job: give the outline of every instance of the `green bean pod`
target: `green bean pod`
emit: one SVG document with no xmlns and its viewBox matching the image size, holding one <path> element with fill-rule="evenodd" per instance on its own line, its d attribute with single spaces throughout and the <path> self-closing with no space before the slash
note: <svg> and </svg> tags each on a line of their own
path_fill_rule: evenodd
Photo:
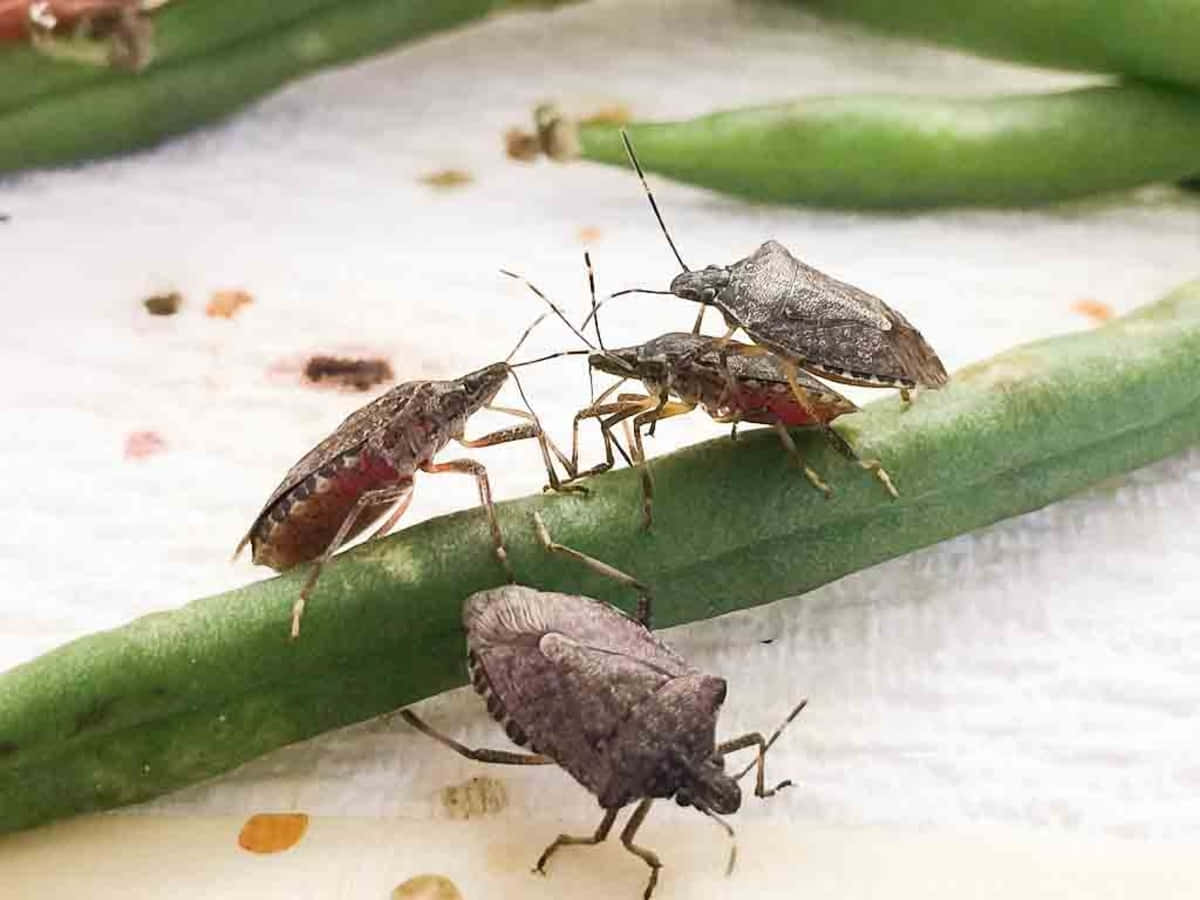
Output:
<svg viewBox="0 0 1200 900">
<path fill-rule="evenodd" d="M 133 73 L 54 62 L 25 47 L 0 51 L 0 173 L 71 162 L 139 148 L 229 114 L 253 99 L 305 72 L 365 55 L 477 18 L 501 4 L 501 0 L 355 0 L 346 3 L 335 0 L 248 0 L 235 4 L 179 2 L 156 15 L 156 61 L 143 72 Z"/>
<path fill-rule="evenodd" d="M 856 21 L 894 33 L 928 39 L 997 57 L 1055 67 L 1126 74 L 1146 80 L 1200 87 L 1200 0 L 1008 0 L 1002 3 L 983 3 L 966 0 L 798 0 L 803 5 L 834 17 Z"/>
<path fill-rule="evenodd" d="M 832 207 L 878 209 L 963 205 L 1020 206 L 1048 203 L 1194 175 L 1200 155 L 1200 94 L 1136 85 L 1094 87 L 1042 95 L 981 98 L 941 98 L 910 96 L 813 97 L 786 104 L 720 112 L 685 121 L 627 125 L 644 168 L 683 181 L 758 201 Z M 543 124 L 542 134 L 552 136 L 547 152 L 570 155 L 575 148 L 586 159 L 629 166 L 616 125 L 580 122 L 574 135 Z"/>
<path fill-rule="evenodd" d="M 656 484 L 655 528 L 641 531 L 640 479 L 628 468 L 591 479 L 591 495 L 535 496 L 497 507 L 514 568 L 522 583 L 632 604 L 632 596 L 570 561 L 547 555 L 536 542 L 531 513 L 540 510 L 555 538 L 631 572 L 654 587 L 656 623 L 664 626 L 699 619 L 801 593 L 857 569 L 1041 506 L 1200 441 L 1200 284 L 1197 280 L 1144 309 L 1095 330 L 1025 345 L 958 372 L 947 388 L 922 395 L 908 411 L 893 396 L 837 421 L 839 429 L 864 456 L 883 459 L 902 494 L 895 502 L 884 498 L 877 483 L 814 435 L 797 435 L 806 458 L 836 486 L 828 502 L 798 473 L 769 428 L 707 442 L 652 461 Z M 473 509 L 422 523 L 340 555 L 327 567 L 310 602 L 299 640 L 288 640 L 290 614 L 305 568 L 72 642 L 0 676 L 0 830 L 18 829 L 66 815 L 136 802 L 224 772 L 268 750 L 411 703 L 465 682 L 460 610 L 466 595 L 502 582 L 482 511 Z"/>
</svg>

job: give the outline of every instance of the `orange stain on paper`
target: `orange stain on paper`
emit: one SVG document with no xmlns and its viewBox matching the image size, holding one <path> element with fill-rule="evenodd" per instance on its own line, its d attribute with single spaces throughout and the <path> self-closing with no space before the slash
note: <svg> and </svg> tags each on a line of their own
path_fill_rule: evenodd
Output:
<svg viewBox="0 0 1200 900">
<path fill-rule="evenodd" d="M 238 836 L 238 844 L 241 848 L 251 852 L 265 854 L 281 852 L 294 846 L 301 840 L 307 830 L 309 819 L 308 814 L 298 813 L 260 813 L 252 816 L 245 822 Z"/>
<path fill-rule="evenodd" d="M 1072 306 L 1072 310 L 1086 316 L 1095 322 L 1100 323 L 1106 322 L 1112 318 L 1114 313 L 1110 306 L 1094 299 L 1087 298 L 1076 301 Z"/>
</svg>

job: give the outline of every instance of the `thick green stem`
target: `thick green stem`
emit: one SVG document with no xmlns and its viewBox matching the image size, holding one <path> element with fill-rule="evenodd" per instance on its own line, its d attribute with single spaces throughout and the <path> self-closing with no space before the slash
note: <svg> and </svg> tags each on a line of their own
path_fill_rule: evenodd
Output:
<svg viewBox="0 0 1200 900">
<path fill-rule="evenodd" d="M 627 126 L 644 168 L 680 180 L 755 200 L 850 208 L 907 208 L 946 205 L 1025 205 L 1047 203 L 1193 175 L 1200 157 L 1200 94 L 1121 84 L 1040 95 L 981 98 L 941 98 L 910 96 L 813 97 L 787 104 L 722 112 L 678 122 L 636 123 Z M 629 166 L 616 126 L 581 123 L 578 134 L 582 157 L 622 166 Z"/>
<path fill-rule="evenodd" d="M 523 583 L 633 603 L 629 595 L 571 562 L 545 555 L 536 541 L 531 515 L 540 509 L 556 539 L 606 560 L 653 585 L 660 626 L 699 619 L 797 594 L 881 560 L 1052 502 L 1112 476 L 1171 454 L 1200 441 L 1200 281 L 1098 330 L 1026 345 L 959 372 L 946 389 L 924 395 L 907 411 L 894 396 L 838 423 L 863 456 L 883 459 L 903 496 L 888 501 L 874 481 L 814 436 L 803 442 L 804 455 L 835 484 L 836 497 L 826 502 L 795 469 L 769 430 L 699 444 L 653 462 L 657 493 L 654 531 L 642 533 L 637 473 L 622 469 L 591 480 L 591 496 L 536 496 L 498 507 L 514 567 Z M 75 641 L 0 676 L 0 829 L 17 829 L 68 814 L 134 802 L 218 774 L 270 749 L 410 703 L 465 681 L 459 611 L 466 595 L 501 582 L 482 511 L 474 509 L 426 522 L 344 554 L 327 568 L 309 605 L 299 641 L 288 640 L 290 612 L 304 569 Z"/>
</svg>

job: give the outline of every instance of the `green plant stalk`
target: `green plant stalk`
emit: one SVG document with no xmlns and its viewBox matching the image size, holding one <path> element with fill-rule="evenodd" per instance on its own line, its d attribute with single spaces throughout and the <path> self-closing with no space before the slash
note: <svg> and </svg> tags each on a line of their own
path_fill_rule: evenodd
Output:
<svg viewBox="0 0 1200 900">
<path fill-rule="evenodd" d="M 1008 59 L 1056 67 L 1125 74 L 1148 80 L 1200 87 L 1200 0 L 1008 0 L 1002 3 L 982 3 L 965 0 L 800 0 L 802 5 L 835 17 L 856 21 L 894 33 L 918 37 Z"/>
<path fill-rule="evenodd" d="M 577 565 L 545 554 L 536 542 L 530 514 L 540 509 L 556 539 L 610 562 L 653 585 L 659 626 L 697 620 L 795 595 L 879 561 L 1041 506 L 1200 441 L 1200 280 L 1103 328 L 1022 346 L 959 372 L 946 389 L 922 395 L 908 411 L 892 396 L 838 423 L 863 455 L 884 460 L 903 496 L 887 500 L 876 482 L 813 435 L 799 435 L 805 455 L 836 487 L 828 502 L 792 467 L 769 429 L 746 433 L 736 444 L 723 437 L 653 461 L 657 498 L 654 531 L 640 531 L 639 479 L 628 469 L 591 479 L 591 496 L 535 496 L 497 507 L 516 574 L 524 584 L 603 597 L 630 607 L 632 596 Z M 0 676 L 0 831 L 26 827 L 60 816 L 143 800 L 223 772 L 273 748 L 396 708 L 465 682 L 460 611 L 465 596 L 502 582 L 481 510 L 475 509 L 428 521 L 338 556 L 322 575 L 297 642 L 288 640 L 290 612 L 304 569 L 75 641 Z"/>
<path fill-rule="evenodd" d="M 910 96 L 815 97 L 787 104 L 722 112 L 684 121 L 627 125 L 644 168 L 683 181 L 759 201 L 856 208 L 908 208 L 944 205 L 1033 205 L 1176 179 L 1194 174 L 1200 157 L 1200 94 L 1134 85 L 1096 87 L 1042 95 L 983 98 L 937 98 Z M 582 157 L 628 167 L 616 125 L 584 123 L 577 130 Z"/>
<path fill-rule="evenodd" d="M 277 5 L 255 0 L 239 4 L 181 3 L 163 10 L 159 22 L 160 60 L 137 74 L 79 67 L 39 58 L 29 49 L 7 50 L 0 58 L 0 173 L 63 163 L 135 149 L 217 119 L 292 78 L 309 71 L 362 56 L 477 18 L 497 5 L 496 0 L 362 0 L 344 2 L 291 0 Z"/>
</svg>

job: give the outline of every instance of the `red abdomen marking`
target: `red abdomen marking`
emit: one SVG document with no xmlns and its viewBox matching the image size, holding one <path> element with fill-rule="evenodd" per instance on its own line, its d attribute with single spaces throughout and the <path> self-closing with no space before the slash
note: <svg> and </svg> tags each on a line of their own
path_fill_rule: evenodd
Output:
<svg viewBox="0 0 1200 900">
<path fill-rule="evenodd" d="M 740 394 L 743 406 L 736 410 L 741 416 L 742 421 L 755 424 L 770 424 L 781 423 L 789 427 L 800 427 L 828 423 L 845 413 L 853 411 L 854 407 L 837 395 L 809 392 L 804 395 L 815 415 L 811 415 L 798 403 L 788 384 L 772 384 L 753 390 L 742 388 Z"/>
<path fill-rule="evenodd" d="M 253 562 L 281 571 L 318 557 L 335 537 L 338 530 L 360 496 L 367 491 L 411 481 L 411 476 L 400 477 L 398 471 L 377 455 L 359 452 L 338 458 L 305 478 L 275 502 L 260 518 L 252 530 Z M 358 517 L 348 534 L 347 541 L 359 534 L 382 515 L 395 501 L 367 506 Z"/>
</svg>

